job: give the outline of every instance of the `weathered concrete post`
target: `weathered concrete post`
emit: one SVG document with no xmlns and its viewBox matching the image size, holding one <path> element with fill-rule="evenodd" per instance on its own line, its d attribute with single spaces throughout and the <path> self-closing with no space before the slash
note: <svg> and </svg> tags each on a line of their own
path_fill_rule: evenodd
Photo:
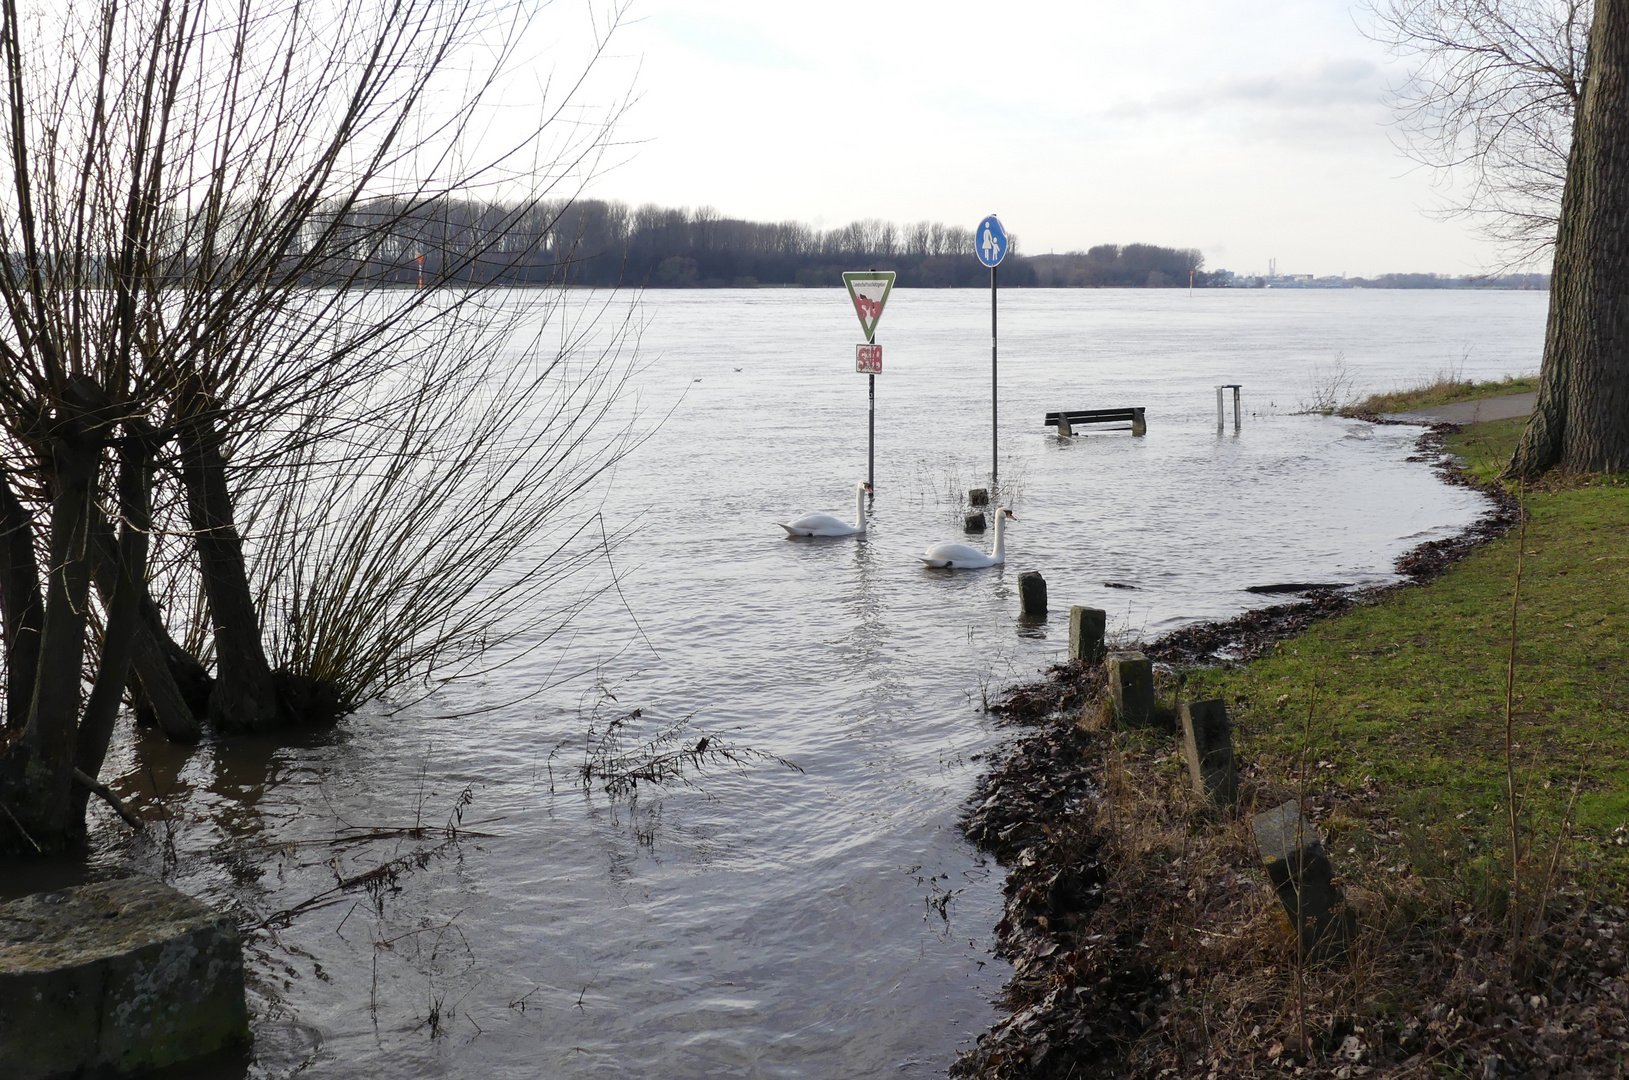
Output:
<svg viewBox="0 0 1629 1080">
<path fill-rule="evenodd" d="M 1143 653 L 1134 651 L 1115 651 L 1107 654 L 1108 678 L 1115 721 L 1128 726 L 1142 726 L 1152 722 L 1154 710 L 1154 692 L 1152 663 Z"/>
<path fill-rule="evenodd" d="M 248 1042 L 241 945 L 232 919 L 155 880 L 126 879 L 37 894 L 0 906 L 0 1062 L 7 1080 L 25 1080 L 86 1073 L 145 1071 L 193 1059 Z"/>
<path fill-rule="evenodd" d="M 1106 611 L 1076 605 L 1070 608 L 1069 659 L 1076 661 L 1082 661 L 1096 664 L 1104 658 L 1105 649 Z"/>
<path fill-rule="evenodd" d="M 987 488 L 976 488 L 969 491 L 969 504 L 976 507 L 987 506 L 989 501 L 989 493 Z"/>
<path fill-rule="evenodd" d="M 1238 782 L 1233 753 L 1231 723 L 1223 701 L 1218 699 L 1183 704 L 1179 710 L 1186 763 L 1196 793 L 1218 807 L 1230 807 L 1237 801 Z"/>
<path fill-rule="evenodd" d="M 1057 435 L 1066 437 L 1073 436 L 1072 427 L 1065 412 L 1060 411 L 1058 415 L 1057 424 Z"/>
<path fill-rule="evenodd" d="M 986 519 L 983 512 L 970 512 L 964 516 L 964 531 L 970 533 L 983 533 L 986 528 Z"/>
<path fill-rule="evenodd" d="M 1133 410 L 1133 418 L 1131 424 L 1131 432 L 1134 437 L 1144 437 L 1147 430 L 1145 412 L 1145 407 L 1135 407 Z"/>
<path fill-rule="evenodd" d="M 1021 572 L 1018 579 L 1021 605 L 1021 616 L 1028 618 L 1044 618 L 1047 614 L 1047 587 L 1043 575 L 1038 571 Z"/>
<path fill-rule="evenodd" d="M 1356 927 L 1356 920 L 1332 880 L 1332 867 L 1314 824 L 1306 818 L 1297 801 L 1293 800 L 1252 818 L 1254 836 L 1269 877 L 1292 923 L 1297 928 L 1301 955 L 1312 959 L 1341 958 Z"/>
</svg>

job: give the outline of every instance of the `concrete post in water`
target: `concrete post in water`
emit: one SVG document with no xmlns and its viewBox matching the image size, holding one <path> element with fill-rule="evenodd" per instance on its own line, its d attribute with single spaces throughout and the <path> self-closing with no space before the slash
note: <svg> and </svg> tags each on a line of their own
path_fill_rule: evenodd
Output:
<svg viewBox="0 0 1629 1080">
<path fill-rule="evenodd" d="M 987 488 L 976 488 L 969 491 L 969 504 L 976 507 L 987 506 L 989 502 L 989 493 Z"/>
<path fill-rule="evenodd" d="M 1131 432 L 1134 437 L 1144 437 L 1147 431 L 1145 413 L 1145 407 L 1137 407 L 1132 410 L 1134 414 L 1131 425 Z"/>
<path fill-rule="evenodd" d="M 1313 959 L 1341 958 L 1356 927 L 1356 920 L 1333 881 L 1332 867 L 1314 824 L 1303 813 L 1298 802 L 1293 799 L 1252 819 L 1254 836 L 1269 877 L 1293 925 L 1297 928 L 1301 955 Z"/>
<path fill-rule="evenodd" d="M 1027 571 L 1020 574 L 1018 579 L 1021 604 L 1021 616 L 1028 618 L 1044 618 L 1047 614 L 1047 585 L 1040 571 Z"/>
<path fill-rule="evenodd" d="M 1115 720 L 1125 726 L 1142 726 L 1151 723 L 1154 711 L 1154 692 L 1152 663 L 1143 653 L 1134 651 L 1114 651 L 1107 655 L 1108 677 Z"/>
<path fill-rule="evenodd" d="M 1231 807 L 1237 800 L 1238 782 L 1233 753 L 1231 723 L 1223 701 L 1219 699 L 1182 704 L 1180 718 L 1186 762 L 1196 793 L 1217 807 Z"/>
<path fill-rule="evenodd" d="M 1234 422 L 1235 433 L 1241 430 L 1241 385 L 1235 383 L 1232 387 L 1233 394 Z"/>
<path fill-rule="evenodd" d="M 125 879 L 36 894 L 0 906 L 0 1062 L 7 1080 L 34 1080 L 63 1075 L 144 1072 L 249 1043 L 241 948 L 233 920 L 152 879 Z"/>
<path fill-rule="evenodd" d="M 1216 385 L 1216 429 L 1219 434 L 1225 430 L 1225 417 L 1223 387 L 1222 385 Z"/>
<path fill-rule="evenodd" d="M 986 528 L 986 519 L 983 512 L 970 512 L 964 516 L 964 531 L 970 533 L 983 533 Z"/>
<path fill-rule="evenodd" d="M 1065 412 L 1060 411 L 1058 415 L 1057 426 L 1057 435 L 1065 437 L 1073 436 L 1072 428 Z"/>
<path fill-rule="evenodd" d="M 1101 661 L 1105 652 L 1104 642 L 1106 625 L 1106 611 L 1076 605 L 1070 608 L 1069 658 L 1073 661 L 1096 663 Z"/>
</svg>

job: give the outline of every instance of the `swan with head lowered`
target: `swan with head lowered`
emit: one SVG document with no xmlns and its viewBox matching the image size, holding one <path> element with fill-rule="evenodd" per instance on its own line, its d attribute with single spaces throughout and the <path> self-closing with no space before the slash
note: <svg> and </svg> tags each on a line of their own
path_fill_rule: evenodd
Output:
<svg viewBox="0 0 1629 1080">
<path fill-rule="evenodd" d="M 787 532 L 789 537 L 839 537 L 864 534 L 866 530 L 866 497 L 872 490 L 869 484 L 862 481 L 857 484 L 856 524 L 851 525 L 832 515 L 820 513 L 805 514 L 788 523 L 775 523 Z"/>
<path fill-rule="evenodd" d="M 1005 560 L 1004 541 L 1004 525 L 1006 520 L 1017 520 L 1008 508 L 1003 507 L 996 510 L 994 544 L 992 552 L 988 554 L 966 544 L 946 542 L 935 545 L 919 557 L 928 567 L 952 569 L 961 568 L 981 568 L 1004 564 Z"/>
</svg>

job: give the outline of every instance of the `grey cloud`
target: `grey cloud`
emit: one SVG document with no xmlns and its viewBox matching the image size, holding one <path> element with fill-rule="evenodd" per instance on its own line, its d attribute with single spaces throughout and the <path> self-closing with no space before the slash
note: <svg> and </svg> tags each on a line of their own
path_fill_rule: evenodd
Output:
<svg viewBox="0 0 1629 1080">
<path fill-rule="evenodd" d="M 1378 65 L 1362 59 L 1348 58 L 1256 76 L 1228 77 L 1197 86 L 1118 103 L 1104 112 L 1106 118 L 1135 118 L 1168 113 L 1192 114 L 1199 111 L 1241 107 L 1275 110 L 1325 110 L 1332 107 L 1377 105 L 1385 91 Z"/>
</svg>

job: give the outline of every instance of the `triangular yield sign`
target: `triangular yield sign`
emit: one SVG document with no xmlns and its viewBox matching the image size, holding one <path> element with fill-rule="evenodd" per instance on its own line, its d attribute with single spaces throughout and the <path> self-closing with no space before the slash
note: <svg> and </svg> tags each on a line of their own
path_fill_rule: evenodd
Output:
<svg viewBox="0 0 1629 1080">
<path fill-rule="evenodd" d="M 842 277 L 868 342 L 872 340 L 878 322 L 895 281 L 896 273 L 892 271 L 869 271 L 865 272 L 843 272 Z"/>
</svg>

